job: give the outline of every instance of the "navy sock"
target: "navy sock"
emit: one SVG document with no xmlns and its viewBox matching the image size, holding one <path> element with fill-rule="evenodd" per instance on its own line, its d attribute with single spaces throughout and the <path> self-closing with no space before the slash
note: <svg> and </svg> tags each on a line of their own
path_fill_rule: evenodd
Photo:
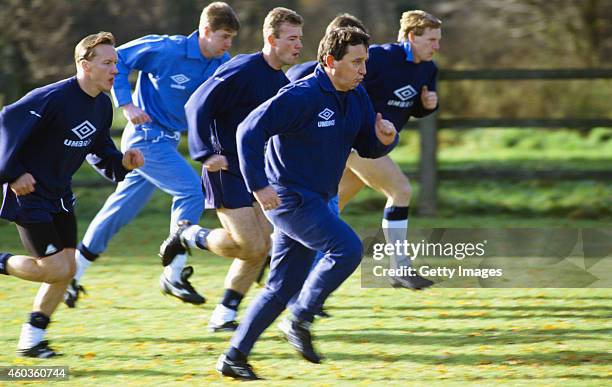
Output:
<svg viewBox="0 0 612 387">
<path fill-rule="evenodd" d="M 234 347 L 232 345 L 225 353 L 227 358 L 232 361 L 245 362 L 247 361 L 247 356 Z"/>
<path fill-rule="evenodd" d="M 236 311 L 238 308 L 244 296 L 244 295 L 241 294 L 231 289 L 226 289 L 222 299 L 221 304 L 228 308 Z"/>
<path fill-rule="evenodd" d="M 205 228 L 201 228 L 197 233 L 195 238 L 195 242 L 197 246 L 201 249 L 209 250 L 208 249 L 208 245 L 206 239 L 211 230 Z"/>
<path fill-rule="evenodd" d="M 77 248 L 85 258 L 89 261 L 94 262 L 99 256 L 99 254 L 95 254 L 90 251 L 84 246 L 82 242 L 78 244 Z"/>
<path fill-rule="evenodd" d="M 9 275 L 6 269 L 6 265 L 9 258 L 14 255 L 8 253 L 0 253 L 0 274 L 2 274 Z"/>
<path fill-rule="evenodd" d="M 33 326 L 34 327 L 41 329 L 46 330 L 46 329 L 50 322 L 50 318 L 44 314 L 40 312 L 32 312 L 30 315 L 29 320 L 29 324 Z"/>
<path fill-rule="evenodd" d="M 400 207 L 392 206 L 384 209 L 384 219 L 391 220 L 391 221 L 396 220 L 404 220 L 408 218 L 409 211 L 409 207 Z"/>
</svg>

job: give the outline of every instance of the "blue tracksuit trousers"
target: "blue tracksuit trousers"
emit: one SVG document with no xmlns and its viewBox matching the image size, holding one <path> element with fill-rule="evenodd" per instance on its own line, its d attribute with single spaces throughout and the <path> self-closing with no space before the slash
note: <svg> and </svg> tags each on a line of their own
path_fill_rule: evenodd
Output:
<svg viewBox="0 0 612 387">
<path fill-rule="evenodd" d="M 299 192 L 281 187 L 276 188 L 283 204 L 265 214 L 274 226 L 275 232 L 270 273 L 265 288 L 250 304 L 243 319 L 230 344 L 246 355 L 249 354 L 255 342 L 261 334 L 282 312 L 286 307 L 288 302 L 295 296 L 295 302 L 290 306 L 291 311 L 298 319 L 312 321 L 315 314 L 319 312 L 327 297 L 336 289 L 352 274 L 359 264 L 363 253 L 360 238 L 348 225 L 329 209 L 328 204 L 319 194 Z M 311 269 L 316 251 L 323 251 L 326 255 Z"/>
</svg>

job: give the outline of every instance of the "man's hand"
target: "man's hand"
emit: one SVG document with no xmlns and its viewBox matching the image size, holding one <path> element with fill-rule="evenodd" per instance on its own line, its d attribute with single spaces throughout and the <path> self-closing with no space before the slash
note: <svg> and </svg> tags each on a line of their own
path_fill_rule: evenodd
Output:
<svg viewBox="0 0 612 387">
<path fill-rule="evenodd" d="M 132 103 L 121 106 L 123 111 L 124 115 L 128 121 L 135 125 L 137 125 L 152 121 L 149 115 L 141 109 Z"/>
<path fill-rule="evenodd" d="M 227 158 L 222 155 L 215 154 L 211 156 L 203 163 L 203 167 L 210 172 L 216 172 L 222 170 L 228 170 L 228 165 Z"/>
<path fill-rule="evenodd" d="M 269 186 L 253 192 L 255 198 L 265 211 L 273 209 L 277 207 L 281 204 L 281 201 L 273 187 L 269 185 Z"/>
<path fill-rule="evenodd" d="M 138 168 L 144 165 L 145 160 L 143 155 L 140 150 L 136 149 L 128 149 L 123 155 L 122 164 L 125 169 L 132 170 Z"/>
<path fill-rule="evenodd" d="M 9 185 L 12 190 L 17 196 L 26 195 L 31 193 L 35 191 L 35 186 L 36 182 L 33 176 L 29 173 L 25 173 L 11 183 Z"/>
<path fill-rule="evenodd" d="M 397 132 L 392 122 L 387 120 L 383 119 L 381 114 L 377 112 L 375 124 L 376 135 L 379 141 L 385 145 L 391 144 L 395 139 Z"/>
<path fill-rule="evenodd" d="M 424 108 L 428 110 L 432 110 L 435 109 L 438 103 L 438 97 L 436 92 L 434 91 L 428 91 L 428 87 L 426 85 L 422 87 L 421 94 L 421 101 Z"/>
</svg>

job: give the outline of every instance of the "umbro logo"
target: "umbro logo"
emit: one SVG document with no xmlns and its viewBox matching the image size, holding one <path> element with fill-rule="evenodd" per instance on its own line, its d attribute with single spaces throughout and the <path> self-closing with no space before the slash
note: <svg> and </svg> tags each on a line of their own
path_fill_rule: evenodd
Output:
<svg viewBox="0 0 612 387">
<path fill-rule="evenodd" d="M 187 82 L 190 81 L 190 78 L 189 78 L 183 74 L 177 74 L 170 77 L 175 82 L 179 84 L 182 84 Z"/>
<path fill-rule="evenodd" d="M 64 139 L 64 145 L 69 147 L 78 148 L 89 146 L 93 140 L 88 138 L 97 131 L 96 127 L 87 120 L 70 130 L 76 134 L 80 141 L 77 141 L 69 139 Z"/>
<path fill-rule="evenodd" d="M 417 93 L 415 89 L 410 85 L 408 85 L 401 88 L 395 90 L 394 93 L 401 101 L 406 101 L 414 97 Z"/>
<path fill-rule="evenodd" d="M 335 113 L 331 109 L 327 108 L 326 108 L 318 114 L 318 117 L 324 120 L 325 121 L 318 121 L 318 127 L 327 127 L 335 125 L 335 119 L 331 120 L 331 118 Z"/>
<path fill-rule="evenodd" d="M 177 74 L 170 77 L 175 83 L 170 85 L 173 88 L 175 88 L 183 90 L 186 88 L 183 84 L 184 84 L 190 81 L 190 78 L 189 78 L 183 74 Z"/>
<path fill-rule="evenodd" d="M 87 120 L 70 130 L 77 135 L 80 140 L 82 140 L 92 135 L 97 130 L 93 124 L 92 124 Z"/>
<path fill-rule="evenodd" d="M 334 114 L 335 113 L 331 110 L 327 108 L 326 108 L 318 114 L 319 117 L 324 120 L 329 120 Z"/>
</svg>

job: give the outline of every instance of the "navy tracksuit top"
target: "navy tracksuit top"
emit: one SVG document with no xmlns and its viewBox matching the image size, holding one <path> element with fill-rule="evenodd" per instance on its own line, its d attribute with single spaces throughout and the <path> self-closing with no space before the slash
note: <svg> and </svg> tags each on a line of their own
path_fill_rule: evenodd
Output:
<svg viewBox="0 0 612 387">
<path fill-rule="evenodd" d="M 108 178 L 115 181 L 122 180 L 128 171 L 122 165 L 122 154 L 118 151 L 109 135 L 113 112 L 110 98 L 102 93 L 95 97 L 91 97 L 82 90 L 75 76 L 67 79 L 33 90 L 15 103 L 4 107 L 0 113 L 0 183 L 11 183 L 25 173 L 30 173 L 36 181 L 35 190 L 32 194 L 49 201 L 56 201 L 71 195 L 71 178 L 86 158 L 103 174 Z M 12 190 L 5 188 L 5 195 L 12 195 Z"/>
<path fill-rule="evenodd" d="M 437 67 L 433 61 L 414 62 L 412 51 L 408 42 L 379 45 L 370 45 L 369 50 L 369 58 L 367 62 L 367 71 L 363 84 L 374 106 L 375 111 L 381 113 L 384 118 L 393 122 L 399 132 L 408 121 L 411 116 L 419 118 L 427 115 L 436 110 L 428 110 L 423 107 L 421 101 L 421 90 L 423 86 L 427 86 L 429 91 L 436 91 L 436 85 Z M 293 66 L 287 72 L 287 77 L 293 82 L 312 73 L 318 62 L 312 61 Z"/>
<path fill-rule="evenodd" d="M 250 113 L 238 128 L 237 139 L 240 168 L 248 188 L 252 192 L 273 184 L 295 189 L 299 191 L 315 192 L 327 200 L 335 195 L 351 148 L 356 149 L 362 157 L 376 158 L 385 155 L 397 144 L 398 135 L 392 144 L 385 146 L 377 139 L 374 128 L 375 112 L 363 86 L 344 93 L 336 91 L 325 71 L 318 65 L 313 75 L 286 86 L 275 96 Z M 264 156 L 263 150 L 269 138 Z"/>
<path fill-rule="evenodd" d="M 275 95 L 281 88 L 289 83 L 283 71 L 270 67 L 264 58 L 262 52 L 238 55 L 217 69 L 213 76 L 203 83 L 192 95 L 185 106 L 188 125 L 189 151 L 192 159 L 202 162 L 214 154 L 222 154 L 228 159 L 229 171 L 239 174 L 238 159 L 236 147 L 236 130 L 241 121 L 252 111 L 262 103 Z"/>
</svg>

